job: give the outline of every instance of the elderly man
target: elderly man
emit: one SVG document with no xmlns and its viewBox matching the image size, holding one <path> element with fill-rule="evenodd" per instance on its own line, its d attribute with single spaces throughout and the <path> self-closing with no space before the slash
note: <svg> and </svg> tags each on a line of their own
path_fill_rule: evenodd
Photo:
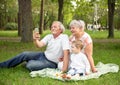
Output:
<svg viewBox="0 0 120 85">
<path fill-rule="evenodd" d="M 39 47 L 47 46 L 45 52 L 24 52 L 18 55 L 13 58 L 6 61 L 0 63 L 0 68 L 4 67 L 11 68 L 9 67 L 14 67 L 19 64 L 23 62 L 23 61 L 27 61 L 26 68 L 30 70 L 30 71 L 39 70 L 46 68 L 57 68 L 57 65 L 59 61 L 59 59 L 61 56 L 65 56 L 63 58 L 63 66 L 62 71 L 67 71 L 68 67 L 69 57 L 69 40 L 67 35 L 66 34 L 62 34 L 65 29 L 62 23 L 58 21 L 54 21 L 51 26 L 51 34 L 46 35 L 43 39 L 40 40 L 40 37 L 38 32 L 33 32 L 33 39 L 36 46 Z"/>
</svg>

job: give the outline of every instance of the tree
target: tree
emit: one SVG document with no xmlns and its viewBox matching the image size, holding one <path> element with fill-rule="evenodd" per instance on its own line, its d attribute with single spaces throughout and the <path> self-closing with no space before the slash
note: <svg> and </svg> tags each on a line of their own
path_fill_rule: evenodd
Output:
<svg viewBox="0 0 120 85">
<path fill-rule="evenodd" d="M 21 16 L 21 31 L 22 29 L 21 37 L 21 41 L 24 42 L 29 42 L 33 41 L 32 35 L 33 25 L 32 17 L 31 4 L 31 0 L 18 0 L 19 6 L 19 12 Z"/>
<path fill-rule="evenodd" d="M 44 29 L 45 31 L 48 27 L 49 30 L 51 24 L 53 21 L 58 19 L 58 3 L 57 5 L 58 1 L 56 0 L 46 0 L 48 1 L 44 2 Z"/>
<path fill-rule="evenodd" d="M 15 0 L 0 0 L 0 29 L 6 29 L 8 23 L 13 23 L 17 23 L 17 15 L 18 7 L 16 2 L 18 1 Z M 12 24 L 10 24 L 10 25 L 11 25 Z"/>
<path fill-rule="evenodd" d="M 3 28 L 6 23 L 6 13 L 7 7 L 6 7 L 7 5 L 7 1 L 5 0 L 0 0 L 0 28 Z"/>
<path fill-rule="evenodd" d="M 58 0 L 58 6 L 59 4 L 58 13 L 58 21 L 64 22 L 63 21 L 63 6 L 64 0 Z"/>
<path fill-rule="evenodd" d="M 114 25 L 117 30 L 120 30 L 120 0 L 116 0 L 115 7 L 114 20 Z"/>
<path fill-rule="evenodd" d="M 41 4 L 40 17 L 39 29 L 39 33 L 42 34 L 44 25 L 44 0 L 41 0 Z"/>
<path fill-rule="evenodd" d="M 18 36 L 21 36 L 22 34 L 22 13 L 21 15 L 22 11 L 22 2 L 19 2 L 21 0 L 18 0 L 19 8 L 18 13 Z"/>
<path fill-rule="evenodd" d="M 108 23 L 109 31 L 108 38 L 114 38 L 114 25 L 113 20 L 114 22 L 114 18 L 115 4 L 115 0 L 108 0 Z"/>
</svg>

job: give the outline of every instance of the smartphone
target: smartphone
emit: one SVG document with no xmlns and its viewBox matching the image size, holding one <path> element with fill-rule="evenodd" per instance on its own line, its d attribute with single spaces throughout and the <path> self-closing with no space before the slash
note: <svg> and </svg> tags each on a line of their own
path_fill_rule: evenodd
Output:
<svg viewBox="0 0 120 85">
<path fill-rule="evenodd" d="M 39 32 L 39 28 L 35 28 L 34 30 L 35 32 Z"/>
</svg>

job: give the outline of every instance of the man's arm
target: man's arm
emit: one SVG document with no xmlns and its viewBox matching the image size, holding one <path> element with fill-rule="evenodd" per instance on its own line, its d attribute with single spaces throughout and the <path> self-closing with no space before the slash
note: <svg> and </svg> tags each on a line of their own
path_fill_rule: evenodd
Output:
<svg viewBox="0 0 120 85">
<path fill-rule="evenodd" d="M 63 53 L 64 53 L 63 62 L 63 66 L 62 71 L 65 72 L 68 70 L 69 60 L 69 53 L 70 55 L 69 50 L 64 50 Z"/>
<path fill-rule="evenodd" d="M 38 47 L 42 47 L 46 45 L 41 41 L 40 40 L 40 36 L 38 32 L 33 32 L 33 36 L 34 44 Z"/>
</svg>

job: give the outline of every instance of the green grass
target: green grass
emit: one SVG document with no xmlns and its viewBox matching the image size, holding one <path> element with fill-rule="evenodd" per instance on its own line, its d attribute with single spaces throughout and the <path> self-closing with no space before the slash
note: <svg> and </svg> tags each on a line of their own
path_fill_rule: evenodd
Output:
<svg viewBox="0 0 120 85">
<path fill-rule="evenodd" d="M 86 32 L 90 34 L 93 39 L 106 39 L 108 36 L 108 31 L 107 30 L 101 31 L 90 31 L 86 30 Z M 0 31 L 0 37 L 18 37 L 18 34 L 17 33 L 19 32 L 15 31 Z M 114 32 L 114 38 L 116 39 L 120 39 L 120 30 L 117 31 L 116 29 Z M 43 37 L 47 34 L 50 33 L 50 30 L 46 30 L 46 32 L 45 30 L 41 36 L 42 37 Z M 67 30 L 63 33 L 65 33 L 69 35 L 71 35 L 71 34 L 70 30 L 66 29 Z"/>
<path fill-rule="evenodd" d="M 101 39 L 106 39 L 108 36 L 108 30 L 105 30 L 101 31 L 88 31 L 86 32 L 90 34 L 92 38 Z M 117 31 L 116 29 L 114 32 L 114 38 L 116 39 L 120 39 L 120 30 Z"/>
<path fill-rule="evenodd" d="M 17 31 L 4 31 L 0 30 L 0 37 L 17 37 L 18 33 L 17 35 Z"/>
<path fill-rule="evenodd" d="M 107 30 L 101 31 L 90 31 L 86 30 L 86 32 L 90 34 L 90 36 L 94 39 L 106 39 L 108 36 L 108 31 Z M 116 29 L 114 32 L 114 38 L 116 39 L 120 39 L 120 30 L 117 31 Z M 42 37 L 43 37 L 47 34 L 51 32 L 48 30 L 47 30 L 43 32 Z M 71 34 L 70 30 L 66 29 L 67 30 L 63 33 L 70 35 L 71 35 Z"/>
<path fill-rule="evenodd" d="M 99 78 L 95 79 L 76 81 L 78 82 L 72 81 L 68 82 L 64 82 L 57 80 L 56 80 L 49 78 L 43 78 L 39 77 L 33 78 L 30 77 L 29 72 L 23 65 L 25 63 L 21 64 L 16 67 L 7 69 L 8 68 L 1 69 L 0 67 L 0 85 L 119 85 L 120 83 L 120 71 L 117 73 L 108 73 L 104 75 L 103 75 Z M 93 57 L 96 65 L 99 61 L 100 61 L 104 63 L 114 63 L 119 65 L 120 67 L 120 42 L 100 42 L 96 41 L 98 42 L 94 42 L 94 48 L 93 50 L 94 52 Z M 44 48 L 37 48 L 32 44 L 34 43 L 24 43 L 8 41 L 0 41 L 0 62 L 8 59 L 24 51 L 43 51 L 46 49 Z M 106 38 L 103 36 L 107 33 L 103 31 L 99 32 L 98 31 L 94 32 L 96 34 L 91 34 L 93 33 L 92 31 L 90 32 L 91 36 L 96 37 L 100 40 L 99 36 L 97 35 L 101 35 L 101 38 Z M 11 35 L 11 34 L 12 33 L 8 34 Z M 42 35 L 43 36 L 46 34 Z M 47 32 L 46 33 L 47 35 Z"/>
</svg>

